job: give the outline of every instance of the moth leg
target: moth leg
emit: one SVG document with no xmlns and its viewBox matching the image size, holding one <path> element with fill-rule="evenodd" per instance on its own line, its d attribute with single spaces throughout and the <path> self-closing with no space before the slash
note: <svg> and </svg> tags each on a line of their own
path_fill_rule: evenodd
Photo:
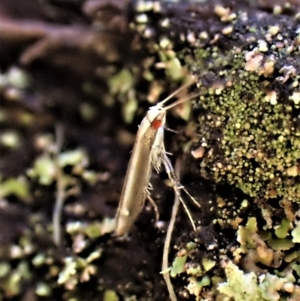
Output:
<svg viewBox="0 0 300 301">
<path fill-rule="evenodd" d="M 147 194 L 147 198 L 153 207 L 154 208 L 156 221 L 157 223 L 159 220 L 159 213 L 158 208 L 155 202 L 152 198 L 150 194 L 148 192 Z"/>
<path fill-rule="evenodd" d="M 170 128 L 165 126 L 165 128 L 164 126 L 165 130 L 169 131 L 176 134 L 179 134 L 180 132 L 176 130 L 174 130 Z"/>
<path fill-rule="evenodd" d="M 149 182 L 145 190 L 146 190 L 147 194 L 150 194 L 150 190 L 153 190 L 153 187 L 151 183 Z"/>
<path fill-rule="evenodd" d="M 178 196 L 179 195 L 175 193 L 175 198 L 170 220 L 169 225 L 167 229 L 164 247 L 163 250 L 162 271 L 161 273 L 167 285 L 167 287 L 171 301 L 177 301 L 177 298 L 170 277 L 169 268 L 168 270 L 169 264 L 168 258 L 171 240 L 174 227 L 178 210 L 179 209 L 180 201 Z M 175 166 L 175 171 L 178 179 L 179 177 L 180 179 L 180 174 L 181 164 L 179 160 L 177 160 Z"/>
<path fill-rule="evenodd" d="M 164 152 L 163 158 L 163 162 L 167 173 L 169 178 L 173 184 L 175 184 L 177 189 L 182 189 L 190 198 L 197 207 L 201 208 L 201 206 L 196 200 L 185 188 L 178 180 L 176 176 L 172 165 L 169 159 L 166 154 L 168 153 Z"/>
<path fill-rule="evenodd" d="M 179 190 L 181 189 L 185 191 L 190 198 L 199 206 L 200 206 L 196 200 L 189 194 L 185 188 L 181 185 L 176 176 L 172 165 L 170 161 L 165 152 L 163 154 L 163 162 L 168 176 L 172 183 L 174 191 L 177 195 L 184 208 L 185 211 L 192 225 L 194 231 L 196 231 L 196 227 L 194 221 L 188 208 L 182 198 Z"/>
</svg>

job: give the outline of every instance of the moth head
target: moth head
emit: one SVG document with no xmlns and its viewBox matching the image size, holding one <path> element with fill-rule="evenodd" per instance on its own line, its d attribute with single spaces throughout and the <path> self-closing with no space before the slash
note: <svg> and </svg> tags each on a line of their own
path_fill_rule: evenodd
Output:
<svg viewBox="0 0 300 301">
<path fill-rule="evenodd" d="M 164 109 L 159 108 L 156 106 L 150 108 L 147 114 L 147 118 L 150 124 L 151 128 L 155 129 L 153 130 L 158 130 L 159 128 L 165 124 L 165 117 L 166 113 Z"/>
</svg>

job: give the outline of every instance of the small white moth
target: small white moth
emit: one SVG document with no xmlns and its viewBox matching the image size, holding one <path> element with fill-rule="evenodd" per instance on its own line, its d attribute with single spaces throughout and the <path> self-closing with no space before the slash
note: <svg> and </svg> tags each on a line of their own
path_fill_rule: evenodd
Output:
<svg viewBox="0 0 300 301">
<path fill-rule="evenodd" d="M 179 189 L 183 189 L 192 199 L 195 203 L 199 206 L 192 196 L 180 185 L 174 173 L 172 165 L 166 154 L 164 143 L 164 129 L 166 118 L 166 114 L 167 110 L 181 103 L 191 99 L 194 95 L 179 100 L 169 106 L 163 107 L 167 101 L 180 91 L 188 87 L 192 83 L 188 83 L 177 90 L 165 99 L 154 106 L 150 107 L 146 115 L 140 124 L 126 174 L 121 195 L 116 217 L 115 235 L 120 236 L 127 235 L 144 206 L 146 197 L 153 203 L 154 203 L 150 196 L 148 189 L 150 185 L 150 179 L 152 171 L 152 167 L 159 173 L 162 163 L 164 164 L 166 171 L 172 183 L 175 193 L 179 196 Z M 181 198 L 180 199 L 191 221 L 195 230 L 195 225 L 186 207 Z"/>
</svg>

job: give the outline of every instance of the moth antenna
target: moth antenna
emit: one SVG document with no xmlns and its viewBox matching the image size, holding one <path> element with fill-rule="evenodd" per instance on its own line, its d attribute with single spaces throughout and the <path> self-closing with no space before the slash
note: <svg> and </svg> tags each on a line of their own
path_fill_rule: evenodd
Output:
<svg viewBox="0 0 300 301">
<path fill-rule="evenodd" d="M 169 100 L 177 94 L 184 89 L 188 87 L 194 83 L 195 83 L 195 79 L 193 78 L 191 78 L 191 80 L 187 82 L 187 83 L 183 85 L 173 92 L 158 104 L 161 106 L 162 106 Z"/>
<path fill-rule="evenodd" d="M 196 92 L 191 94 L 187 97 L 180 99 L 169 105 L 163 108 L 164 111 L 166 111 L 175 106 L 182 103 L 192 99 L 200 95 L 202 93 L 200 92 Z"/>
</svg>

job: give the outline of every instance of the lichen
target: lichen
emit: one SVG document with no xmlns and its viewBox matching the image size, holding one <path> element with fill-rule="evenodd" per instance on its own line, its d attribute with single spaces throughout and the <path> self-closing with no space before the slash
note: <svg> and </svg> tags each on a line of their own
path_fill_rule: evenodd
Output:
<svg viewBox="0 0 300 301">
<path fill-rule="evenodd" d="M 276 236 L 279 238 L 285 238 L 288 234 L 289 226 L 289 222 L 286 218 L 282 219 L 281 224 L 275 231 Z"/>
<path fill-rule="evenodd" d="M 280 277 L 267 273 L 262 275 L 258 277 L 254 272 L 244 273 L 235 265 L 228 259 L 223 261 L 223 265 L 227 278 L 227 282 L 218 285 L 218 290 L 222 293 L 232 298 L 237 301 L 273 301 L 280 300 L 280 294 L 290 289 L 286 288 L 291 287 L 290 293 L 293 293 L 296 289 L 294 285 L 295 279 L 289 279 L 285 277 Z"/>
<path fill-rule="evenodd" d="M 18 178 L 13 178 L 7 179 L 1 182 L 0 185 L 0 197 L 2 198 L 6 198 L 11 195 L 13 195 L 25 201 L 30 199 L 30 185 L 25 177 L 20 177 Z M 2 180 L 0 176 L 0 181 Z"/>
<path fill-rule="evenodd" d="M 218 290 L 228 296 L 233 298 L 234 300 L 247 301 L 253 301 L 262 300 L 261 292 L 259 290 L 257 284 L 257 278 L 256 274 L 252 272 L 248 274 L 244 274 L 241 270 L 230 261 L 224 261 L 223 264 L 227 278 L 227 282 L 218 285 Z"/>
<path fill-rule="evenodd" d="M 219 68 L 224 70 L 213 73 L 215 77 L 208 87 L 203 79 L 211 73 L 210 65 L 203 66 L 203 59 L 196 57 L 201 62 L 201 70 L 200 85 L 203 90 L 203 94 L 200 98 L 199 107 L 207 113 L 199 117 L 199 133 L 207 144 L 206 148 L 214 153 L 213 157 L 204 156 L 201 165 L 201 174 L 218 182 L 225 181 L 239 188 L 248 195 L 255 197 L 259 196 L 267 198 L 279 197 L 298 202 L 299 176 L 297 159 L 299 159 L 300 133 L 296 125 L 298 118 L 294 116 L 299 106 L 284 95 L 284 83 L 273 88 L 273 75 L 276 64 L 272 63 L 272 70 L 267 69 L 267 59 L 264 54 L 257 66 L 250 69 L 242 57 L 248 53 L 237 48 L 225 54 L 218 49 L 205 49 L 211 55 L 216 52 L 218 57 L 232 57 L 232 62 L 225 61 L 221 64 L 216 61 L 212 68 Z M 293 89 L 289 88 L 290 97 L 294 93 Z M 261 51 L 258 44 L 252 43 L 257 46 L 257 52 Z M 263 60 L 265 67 L 260 67 Z M 270 53 L 268 57 L 274 57 Z M 293 55 L 298 55 L 296 51 Z"/>
<path fill-rule="evenodd" d="M 171 277 L 175 277 L 176 275 L 181 273 L 185 271 L 185 270 L 184 266 L 187 258 L 187 255 L 185 254 L 183 255 L 181 255 L 177 256 L 173 262 L 170 273 Z"/>
<path fill-rule="evenodd" d="M 111 290 L 107 290 L 104 292 L 103 301 L 119 301 L 119 298 L 115 291 Z"/>
<path fill-rule="evenodd" d="M 292 237 L 293 237 L 292 241 L 294 242 L 292 243 L 300 243 L 300 223 L 299 221 L 296 225 L 295 229 L 291 232 Z"/>
<path fill-rule="evenodd" d="M 60 272 L 58 276 L 57 283 L 64 286 L 68 290 L 72 290 L 76 287 L 78 283 L 87 282 L 92 277 L 96 274 L 97 270 L 96 266 L 91 263 L 100 257 L 102 253 L 101 248 L 91 253 L 87 258 L 77 257 L 65 257 L 65 265 L 61 272 Z"/>
</svg>

